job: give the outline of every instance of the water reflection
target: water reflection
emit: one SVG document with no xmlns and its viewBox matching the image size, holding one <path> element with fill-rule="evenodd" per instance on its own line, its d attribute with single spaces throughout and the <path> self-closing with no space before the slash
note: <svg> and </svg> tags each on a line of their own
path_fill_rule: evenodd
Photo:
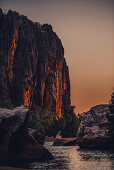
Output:
<svg viewBox="0 0 114 170">
<path fill-rule="evenodd" d="M 72 150 L 71 154 L 69 154 L 70 157 L 69 158 L 70 160 L 69 169 L 77 169 L 81 170 L 83 169 L 92 170 L 90 169 L 95 170 L 109 170 L 114 169 L 114 154 L 109 152 L 103 151 L 87 150 L 83 150 L 76 148 L 72 148 Z"/>
<path fill-rule="evenodd" d="M 46 142 L 45 145 L 46 148 L 52 153 L 55 158 L 55 159 L 50 161 L 44 162 L 39 163 L 39 162 L 34 163 L 29 166 L 29 168 L 34 169 L 38 169 L 38 170 L 42 169 L 53 170 L 59 169 L 66 170 L 113 170 L 114 168 L 114 154 L 109 152 L 100 151 L 90 150 L 82 150 L 77 146 L 52 146 L 52 143 L 48 142 Z"/>
</svg>

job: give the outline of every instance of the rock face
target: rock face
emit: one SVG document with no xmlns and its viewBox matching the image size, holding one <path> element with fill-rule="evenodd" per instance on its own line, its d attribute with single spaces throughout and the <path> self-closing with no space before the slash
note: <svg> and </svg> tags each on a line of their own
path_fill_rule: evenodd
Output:
<svg viewBox="0 0 114 170">
<path fill-rule="evenodd" d="M 30 108 L 34 105 L 37 105 L 52 111 L 57 112 L 57 117 L 59 118 L 69 109 L 70 105 L 70 88 L 69 71 L 64 56 L 64 50 L 61 41 L 56 34 L 52 29 L 51 25 L 46 25 L 48 24 L 41 25 L 38 23 L 34 23 L 28 19 L 24 16 L 20 16 L 17 12 L 13 12 L 10 10 L 7 14 L 3 14 L 2 10 L 0 8 L 0 106 L 4 107 L 9 104 L 9 105 L 13 104 L 14 106 L 18 106 L 22 104 Z"/>
<path fill-rule="evenodd" d="M 88 148 L 105 149 L 109 148 L 110 142 L 109 127 L 109 123 L 106 117 L 106 114 L 110 114 L 109 105 L 97 105 L 99 106 L 92 107 L 90 111 L 86 112 L 79 127 L 77 134 L 77 142 L 81 148 Z"/>
<path fill-rule="evenodd" d="M 35 160 L 39 161 L 40 160 L 44 160 L 53 158 L 53 157 L 49 151 L 45 148 L 44 148 L 43 144 L 45 139 L 42 135 L 35 130 L 33 129 L 26 129 L 26 124 L 28 117 L 28 110 L 25 106 L 21 106 L 12 110 L 4 109 L 1 108 L 0 111 L 0 163 L 3 162 L 9 161 L 13 162 L 18 161 L 31 161 Z"/>
</svg>

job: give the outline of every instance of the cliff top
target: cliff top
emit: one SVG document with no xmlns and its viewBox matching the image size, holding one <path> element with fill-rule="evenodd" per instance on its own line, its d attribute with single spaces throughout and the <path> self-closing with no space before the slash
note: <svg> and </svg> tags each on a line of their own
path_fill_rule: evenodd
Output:
<svg viewBox="0 0 114 170">
<path fill-rule="evenodd" d="M 4 15 L 4 16 L 9 17 L 13 17 L 23 21 L 24 25 L 25 24 L 29 23 L 34 25 L 38 27 L 37 28 L 41 29 L 43 31 L 53 32 L 53 29 L 51 25 L 46 23 L 42 24 L 39 23 L 41 22 L 34 22 L 27 18 L 27 16 L 21 15 L 17 12 L 15 11 L 10 10 L 6 12 L 7 11 L 4 12 L 0 7 L 0 17 Z M 55 31 L 54 33 L 56 34 Z"/>
</svg>

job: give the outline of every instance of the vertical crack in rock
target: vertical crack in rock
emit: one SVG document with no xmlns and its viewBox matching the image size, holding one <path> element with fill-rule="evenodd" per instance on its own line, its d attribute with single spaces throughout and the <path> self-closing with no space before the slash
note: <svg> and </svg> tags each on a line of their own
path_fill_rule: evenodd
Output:
<svg viewBox="0 0 114 170">
<path fill-rule="evenodd" d="M 13 73 L 13 63 L 15 52 L 17 46 L 18 36 L 18 32 L 16 28 L 14 35 L 13 36 L 12 43 L 9 54 L 8 55 L 8 69 L 9 79 L 10 85 L 12 85 Z"/>
<path fill-rule="evenodd" d="M 46 24 L 42 25 L 33 22 L 28 19 L 24 16 L 22 16 L 17 13 L 10 10 L 5 16 L 0 10 L 0 24 L 1 22 L 0 31 L 0 61 L 1 59 L 0 68 L 0 106 L 2 106 L 2 100 L 5 103 L 10 100 L 12 105 L 17 106 L 23 104 L 29 108 L 35 105 L 43 107 L 48 110 L 53 111 L 57 113 L 57 119 L 60 118 L 69 110 L 71 102 L 70 99 L 70 87 L 69 72 L 64 55 L 64 49 L 62 45 L 61 41 L 53 30 L 51 25 Z"/>
</svg>

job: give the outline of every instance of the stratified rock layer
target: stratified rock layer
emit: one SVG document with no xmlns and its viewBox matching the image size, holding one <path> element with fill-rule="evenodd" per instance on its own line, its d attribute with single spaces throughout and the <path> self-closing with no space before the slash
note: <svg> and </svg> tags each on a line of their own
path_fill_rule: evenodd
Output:
<svg viewBox="0 0 114 170">
<path fill-rule="evenodd" d="M 12 104 L 16 106 L 23 104 L 29 108 L 35 104 L 36 105 L 41 106 L 49 110 L 56 112 L 59 119 L 70 107 L 70 90 L 69 71 L 64 56 L 64 50 L 61 41 L 56 34 L 52 29 L 51 25 L 46 25 L 48 24 L 41 25 L 37 23 L 34 23 L 28 19 L 24 16 L 20 16 L 18 13 L 10 11 L 5 15 L 0 9 L 0 104 L 4 107 L 8 105 Z"/>
<path fill-rule="evenodd" d="M 114 146 L 112 145 L 110 136 L 109 131 L 109 123 L 107 118 L 107 114 L 108 115 L 110 114 L 109 105 L 97 105 L 99 106 L 92 107 L 90 111 L 86 112 L 79 127 L 77 134 L 77 142 L 81 148 L 89 148 L 100 149 L 104 149 L 113 148 Z"/>
</svg>

